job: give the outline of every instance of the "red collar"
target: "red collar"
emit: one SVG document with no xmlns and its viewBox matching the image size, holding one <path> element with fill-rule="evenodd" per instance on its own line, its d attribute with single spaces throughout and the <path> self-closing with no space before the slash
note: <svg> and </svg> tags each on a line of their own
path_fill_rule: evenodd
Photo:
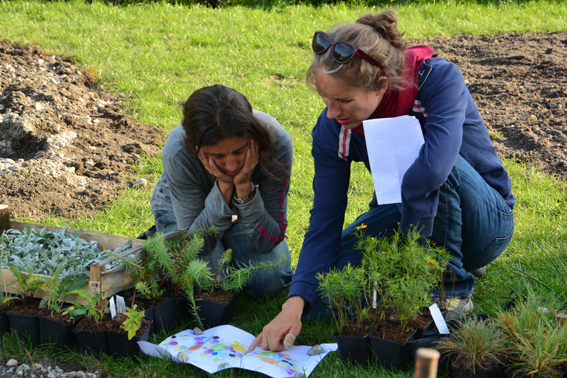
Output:
<svg viewBox="0 0 567 378">
<path fill-rule="evenodd" d="M 409 114 L 413 105 L 418 89 L 418 73 L 423 62 L 435 56 L 434 51 L 431 47 L 424 45 L 417 45 L 409 48 L 405 53 L 405 60 L 404 69 L 401 76 L 404 78 L 405 87 L 401 90 L 395 90 L 389 87 L 377 108 L 368 119 L 385 118 L 395 117 Z M 352 130 L 355 132 L 364 136 L 363 123 Z"/>
</svg>

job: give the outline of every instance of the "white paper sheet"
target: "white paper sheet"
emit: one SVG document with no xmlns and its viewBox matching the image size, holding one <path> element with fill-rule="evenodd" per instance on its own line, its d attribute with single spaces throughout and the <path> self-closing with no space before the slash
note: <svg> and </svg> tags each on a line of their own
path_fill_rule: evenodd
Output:
<svg viewBox="0 0 567 378">
<path fill-rule="evenodd" d="M 186 330 L 167 338 L 158 345 L 142 341 L 138 342 L 142 353 L 159 358 L 168 358 L 177 362 L 191 364 L 206 371 L 211 374 L 227 368 L 239 368 L 258 372 L 276 378 L 282 378 L 293 377 L 296 372 L 303 372 L 307 378 L 316 366 L 329 352 L 337 350 L 337 344 L 320 344 L 324 351 L 322 355 L 310 356 L 306 352 L 312 347 L 308 346 L 296 346 L 287 349 L 282 352 L 271 352 L 262 350 L 260 346 L 248 354 L 245 353 L 256 337 L 251 334 L 230 325 L 223 325 L 206 330 L 202 335 L 195 335 L 192 330 Z"/>
<path fill-rule="evenodd" d="M 378 203 L 382 204 L 401 203 L 401 185 L 404 174 L 419 155 L 419 151 L 424 142 L 423 136 L 419 122 L 415 117 L 407 115 L 393 118 L 375 119 L 363 121 L 364 130 L 371 171 Z"/>
</svg>

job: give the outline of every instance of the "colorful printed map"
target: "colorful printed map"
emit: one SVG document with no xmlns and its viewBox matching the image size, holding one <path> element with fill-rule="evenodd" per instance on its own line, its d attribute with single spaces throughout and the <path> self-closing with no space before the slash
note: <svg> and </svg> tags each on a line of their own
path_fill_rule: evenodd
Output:
<svg viewBox="0 0 567 378">
<path fill-rule="evenodd" d="M 315 367 L 328 353 L 337 349 L 337 344 L 320 344 L 325 353 L 311 357 L 307 353 L 311 346 L 295 346 L 282 352 L 275 352 L 265 351 L 258 347 L 247 355 L 245 352 L 254 340 L 256 336 L 229 325 L 223 325 L 206 330 L 202 335 L 195 335 L 192 330 L 186 330 L 167 338 L 158 345 L 142 341 L 138 342 L 143 353 L 160 358 L 170 358 L 178 362 L 191 364 L 212 374 L 220 370 L 230 368 L 239 368 L 259 372 L 275 378 L 284 377 L 293 377 L 296 372 L 302 372 L 307 378 Z"/>
</svg>

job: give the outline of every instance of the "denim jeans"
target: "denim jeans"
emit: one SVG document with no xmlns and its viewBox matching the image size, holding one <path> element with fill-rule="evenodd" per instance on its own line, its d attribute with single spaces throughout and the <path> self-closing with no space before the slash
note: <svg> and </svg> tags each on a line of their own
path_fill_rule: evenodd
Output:
<svg viewBox="0 0 567 378">
<path fill-rule="evenodd" d="M 212 250 L 203 252 L 199 254 L 199 259 L 207 262 L 211 268 L 211 271 L 216 272 L 219 268 L 218 262 L 225 250 L 230 248 L 232 251 L 232 265 L 236 267 L 240 266 L 247 265 L 251 262 L 256 264 L 262 262 L 279 261 L 284 254 L 288 262 L 276 270 L 259 271 L 253 274 L 244 289 L 249 294 L 259 298 L 269 295 L 277 294 L 283 289 L 289 287 L 293 273 L 291 266 L 291 262 L 290 253 L 285 239 L 269 252 L 262 252 L 257 250 L 249 238 L 237 222 L 233 222 L 233 225 L 225 232 L 220 240 Z M 167 233 L 178 229 L 177 224 L 173 210 L 169 211 L 156 211 L 154 214 L 157 232 Z"/>
<path fill-rule="evenodd" d="M 442 288 L 436 288 L 431 295 L 443 295 L 448 298 L 456 298 L 471 297 L 474 288 L 475 278 L 468 272 L 489 264 L 502 254 L 512 237 L 514 226 L 513 212 L 499 193 L 487 184 L 477 171 L 462 157 L 458 156 L 450 175 L 440 189 L 438 210 L 434 220 L 433 234 L 429 239 L 439 246 L 444 246 L 453 258 L 448 264 Z M 341 269 L 349 263 L 356 266 L 362 261 L 362 254 L 356 247 L 357 239 L 353 234 L 362 223 L 367 226 L 364 230 L 365 236 L 391 236 L 398 228 L 398 223 L 401 219 L 401 204 L 388 204 L 372 208 L 360 216 L 342 232 L 342 242 L 339 259 L 335 267 Z M 319 297 L 312 305 L 308 317 L 324 316 L 329 319 L 328 300 Z"/>
</svg>

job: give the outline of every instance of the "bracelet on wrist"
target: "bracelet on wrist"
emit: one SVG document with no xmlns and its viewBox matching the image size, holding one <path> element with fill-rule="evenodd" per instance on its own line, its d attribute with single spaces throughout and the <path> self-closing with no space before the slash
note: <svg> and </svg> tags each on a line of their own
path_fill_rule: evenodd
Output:
<svg viewBox="0 0 567 378">
<path fill-rule="evenodd" d="M 250 181 L 250 193 L 246 196 L 239 198 L 237 197 L 236 188 L 234 189 L 233 198 L 237 204 L 245 204 L 249 202 L 253 199 L 253 195 L 256 190 L 256 186 L 254 183 Z"/>
</svg>

